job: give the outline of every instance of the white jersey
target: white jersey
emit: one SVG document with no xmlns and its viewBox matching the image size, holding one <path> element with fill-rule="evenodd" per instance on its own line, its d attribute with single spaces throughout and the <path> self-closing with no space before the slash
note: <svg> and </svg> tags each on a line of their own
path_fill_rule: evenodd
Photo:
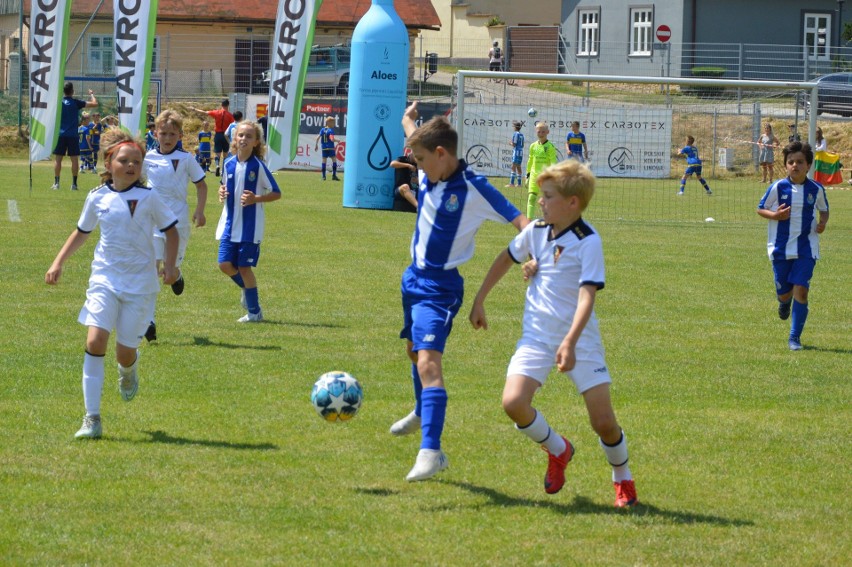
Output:
<svg viewBox="0 0 852 567">
<path fill-rule="evenodd" d="M 77 227 L 80 232 L 91 233 L 96 227 L 100 226 L 100 237 L 94 252 L 94 256 L 89 284 L 100 284 L 116 291 L 137 294 L 157 293 L 159 289 L 152 232 L 156 229 L 163 232 L 176 225 L 178 221 L 173 211 L 149 188 L 138 184 L 123 191 L 116 191 L 109 182 L 92 190 L 87 197 Z"/>
<path fill-rule="evenodd" d="M 187 182 L 199 183 L 206 175 L 200 165 L 190 153 L 180 149 L 175 149 L 167 154 L 162 154 L 159 149 L 153 149 L 146 153 L 143 167 L 143 171 L 150 187 L 155 190 L 177 216 L 181 226 L 189 224 L 189 209 L 187 201 Z"/>
<path fill-rule="evenodd" d="M 538 262 L 538 270 L 527 289 L 523 325 L 523 336 L 551 345 L 559 345 L 568 333 L 578 306 L 579 287 L 590 284 L 601 290 L 604 286 L 604 263 L 601 239 L 592 226 L 580 219 L 558 235 L 551 235 L 552 226 L 541 221 L 531 222 L 512 241 L 507 249 L 514 262 L 521 263 L 530 255 Z M 581 334 L 576 348 L 583 351 L 602 350 L 599 327 L 594 311 Z"/>
</svg>

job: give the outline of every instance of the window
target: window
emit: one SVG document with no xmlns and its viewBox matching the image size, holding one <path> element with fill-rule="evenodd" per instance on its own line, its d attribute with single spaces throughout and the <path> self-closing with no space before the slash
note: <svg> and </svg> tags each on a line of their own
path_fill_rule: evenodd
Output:
<svg viewBox="0 0 852 567">
<path fill-rule="evenodd" d="M 630 9 L 630 40 L 629 55 L 634 56 L 651 56 L 653 24 L 653 8 L 648 7 Z"/>
<path fill-rule="evenodd" d="M 805 13 L 804 18 L 804 45 L 805 53 L 808 59 L 813 61 L 822 60 L 828 60 L 830 57 L 832 19 L 830 14 L 825 14 Z"/>
<path fill-rule="evenodd" d="M 600 12 L 597 10 L 578 10 L 578 28 L 577 55 L 582 56 L 596 56 L 598 52 L 600 25 Z"/>
<path fill-rule="evenodd" d="M 115 47 L 112 35 L 99 35 L 95 34 L 88 37 L 87 72 L 90 75 L 101 75 L 108 76 L 115 74 L 114 55 L 114 51 Z M 152 47 L 151 64 L 151 73 L 155 74 L 159 72 L 159 38 L 155 36 Z"/>
</svg>

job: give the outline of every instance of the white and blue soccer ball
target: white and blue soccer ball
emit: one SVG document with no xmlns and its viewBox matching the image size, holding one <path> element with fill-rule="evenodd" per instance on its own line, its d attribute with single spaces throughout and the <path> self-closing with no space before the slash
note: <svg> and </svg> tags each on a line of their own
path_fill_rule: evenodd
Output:
<svg viewBox="0 0 852 567">
<path fill-rule="evenodd" d="M 310 397 L 313 407 L 322 418 L 329 422 L 348 421 L 356 415 L 363 401 L 363 390 L 358 380 L 348 373 L 341 371 L 332 371 L 321 375 L 313 386 Z"/>
<path fill-rule="evenodd" d="M 535 108 L 531 107 L 530 107 L 528 111 L 528 114 L 530 118 L 534 118 L 537 116 L 538 112 Z"/>
</svg>

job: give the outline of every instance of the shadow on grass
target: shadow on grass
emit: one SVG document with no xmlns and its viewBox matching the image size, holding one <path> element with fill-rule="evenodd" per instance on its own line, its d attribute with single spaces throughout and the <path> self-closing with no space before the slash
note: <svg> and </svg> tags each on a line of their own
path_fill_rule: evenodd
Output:
<svg viewBox="0 0 852 567">
<path fill-rule="evenodd" d="M 641 501 L 634 507 L 627 509 L 618 509 L 611 505 L 603 505 L 595 503 L 583 496 L 575 496 L 573 502 L 565 503 L 513 497 L 493 489 L 462 482 L 438 480 L 439 482 L 466 490 L 474 494 L 485 496 L 490 500 L 487 505 L 503 507 L 527 507 L 548 509 L 563 515 L 593 514 L 606 515 L 622 515 L 626 517 L 636 517 L 662 520 L 676 524 L 709 524 L 721 526 L 750 526 L 754 523 L 748 520 L 730 519 L 718 516 L 689 512 L 664 510 L 650 504 Z"/>
<path fill-rule="evenodd" d="M 224 441 L 193 439 L 172 436 L 162 431 L 142 431 L 150 437 L 149 443 L 160 443 L 178 445 L 192 445 L 241 450 L 257 450 L 262 451 L 277 450 L 279 446 L 269 443 L 261 443 L 257 444 L 247 443 L 235 443 Z"/>
<path fill-rule="evenodd" d="M 281 321 L 266 319 L 262 323 L 267 324 L 298 327 L 313 328 L 326 328 L 331 329 L 346 328 L 346 325 L 342 325 L 330 323 L 316 323 L 300 321 Z"/>
<path fill-rule="evenodd" d="M 826 348 L 815 346 L 803 345 L 803 350 L 808 351 L 823 352 L 848 355 L 852 354 L 852 349 L 836 348 Z"/>
<path fill-rule="evenodd" d="M 400 493 L 396 490 L 384 488 L 359 488 L 361 487 L 353 489 L 358 493 L 373 496 L 392 496 Z"/>
<path fill-rule="evenodd" d="M 212 346 L 229 349 L 245 349 L 267 351 L 274 351 L 281 350 L 281 347 L 277 345 L 243 345 L 211 341 L 209 338 L 195 336 L 192 343 L 195 346 Z"/>
</svg>

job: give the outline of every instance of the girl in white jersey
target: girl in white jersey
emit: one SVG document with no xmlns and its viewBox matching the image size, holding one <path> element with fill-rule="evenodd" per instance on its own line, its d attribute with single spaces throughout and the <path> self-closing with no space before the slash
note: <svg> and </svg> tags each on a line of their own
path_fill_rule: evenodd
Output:
<svg viewBox="0 0 852 567">
<path fill-rule="evenodd" d="M 103 159 L 105 170 L 102 176 L 104 183 L 89 193 L 77 225 L 61 249 L 45 276 L 46 284 L 57 284 L 65 262 L 86 240 L 95 227 L 100 226 L 100 239 L 95 249 L 86 301 L 77 320 L 88 327 L 82 382 L 86 414 L 76 438 L 99 438 L 102 434 L 100 408 L 105 372 L 105 355 L 111 330 L 115 329 L 120 393 L 125 402 L 132 400 L 138 389 L 138 347 L 153 312 L 159 286 L 152 232 L 156 227 L 166 235 L 165 256 L 162 274 L 164 283 L 170 284 L 176 281 L 178 274 L 175 264 L 178 247 L 177 218 L 164 202 L 141 181 L 144 152 L 142 145 L 125 132 L 114 128 L 102 136 Z"/>
</svg>

